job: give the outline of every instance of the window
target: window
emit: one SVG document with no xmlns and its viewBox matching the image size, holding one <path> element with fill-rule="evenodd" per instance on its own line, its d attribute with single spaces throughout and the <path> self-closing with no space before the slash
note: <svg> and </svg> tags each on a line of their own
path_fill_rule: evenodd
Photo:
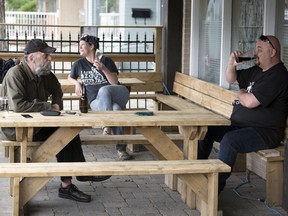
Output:
<svg viewBox="0 0 288 216">
<path fill-rule="evenodd" d="M 198 61 L 199 73 L 199 78 L 206 81 L 214 83 L 219 84 L 220 72 L 221 41 L 222 19 L 222 0 L 205 0 L 201 1 L 200 8 L 200 20 L 199 43 L 199 57 Z"/>
<path fill-rule="evenodd" d="M 119 11 L 119 5 L 118 0 L 100 0 L 100 13 L 113 13 L 111 12 L 118 13 Z"/>
<path fill-rule="evenodd" d="M 232 50 L 241 50 L 245 52 L 249 53 L 249 55 L 253 54 L 254 48 L 255 50 L 256 41 L 259 36 L 263 34 L 263 28 L 264 6 L 264 0 L 241 0 L 243 1 L 233 0 L 233 10 L 232 33 Z M 241 68 L 252 66 L 253 62 L 244 64 Z"/>
</svg>

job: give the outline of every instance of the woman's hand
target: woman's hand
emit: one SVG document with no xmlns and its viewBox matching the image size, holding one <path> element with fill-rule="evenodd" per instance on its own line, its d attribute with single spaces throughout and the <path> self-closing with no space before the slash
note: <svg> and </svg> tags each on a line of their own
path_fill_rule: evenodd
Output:
<svg viewBox="0 0 288 216">
<path fill-rule="evenodd" d="M 118 78 L 117 73 L 111 73 L 109 69 L 101 62 L 97 60 L 95 60 L 94 65 L 97 69 L 102 71 L 105 75 L 109 83 L 112 85 L 118 84 Z"/>
<path fill-rule="evenodd" d="M 82 94 L 82 87 L 81 83 L 77 81 L 75 84 L 75 92 L 77 96 L 81 96 Z"/>
<path fill-rule="evenodd" d="M 68 75 L 68 80 L 75 85 L 75 93 L 77 96 L 81 96 L 82 94 L 82 86 L 81 81 L 80 81 L 76 79 L 70 77 L 72 76 Z"/>
<path fill-rule="evenodd" d="M 99 60 L 95 60 L 94 62 L 94 66 L 99 70 L 103 71 L 107 69 L 105 65 L 100 61 Z"/>
</svg>

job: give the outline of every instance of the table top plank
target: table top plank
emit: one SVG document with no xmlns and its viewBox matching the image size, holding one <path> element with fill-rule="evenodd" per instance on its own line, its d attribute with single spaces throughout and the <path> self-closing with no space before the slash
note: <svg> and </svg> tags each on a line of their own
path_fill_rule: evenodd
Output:
<svg viewBox="0 0 288 216">
<path fill-rule="evenodd" d="M 74 115 L 67 114 L 63 112 L 60 116 L 44 116 L 37 112 L 29 113 L 33 118 L 24 118 L 21 114 L 23 113 L 17 113 L 10 111 L 6 117 L 3 111 L 0 112 L 0 127 L 96 127 L 105 125 L 106 126 L 132 126 L 136 127 L 145 126 L 198 126 L 221 125 L 230 125 L 230 120 L 220 115 L 199 107 L 190 111 L 156 111 L 153 116 L 142 116 L 136 115 L 134 111 L 96 111 Z"/>
</svg>

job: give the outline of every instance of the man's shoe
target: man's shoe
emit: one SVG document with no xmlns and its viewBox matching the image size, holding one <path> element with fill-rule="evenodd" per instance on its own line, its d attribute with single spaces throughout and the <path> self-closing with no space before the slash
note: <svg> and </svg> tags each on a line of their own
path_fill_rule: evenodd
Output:
<svg viewBox="0 0 288 216">
<path fill-rule="evenodd" d="M 62 184 L 59 189 L 58 196 L 61 198 L 69 199 L 81 202 L 90 202 L 91 200 L 91 196 L 84 193 L 79 190 L 78 189 L 74 184 L 70 184 L 68 187 L 64 188 L 63 189 Z"/>
<path fill-rule="evenodd" d="M 119 150 L 118 149 L 117 154 L 120 160 L 132 160 L 133 158 L 133 156 L 128 154 L 125 150 Z"/>
<path fill-rule="evenodd" d="M 76 176 L 76 178 L 78 181 L 85 182 L 87 181 L 98 182 L 104 181 L 110 178 L 112 176 Z"/>
</svg>

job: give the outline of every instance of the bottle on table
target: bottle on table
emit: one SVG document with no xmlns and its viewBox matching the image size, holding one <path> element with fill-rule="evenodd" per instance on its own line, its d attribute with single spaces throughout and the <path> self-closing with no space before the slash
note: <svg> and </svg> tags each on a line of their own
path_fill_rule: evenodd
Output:
<svg viewBox="0 0 288 216">
<path fill-rule="evenodd" d="M 82 87 L 82 95 L 79 102 L 79 109 L 81 113 L 87 113 L 88 111 L 88 101 L 86 93 L 86 88 L 83 84 Z"/>
</svg>

